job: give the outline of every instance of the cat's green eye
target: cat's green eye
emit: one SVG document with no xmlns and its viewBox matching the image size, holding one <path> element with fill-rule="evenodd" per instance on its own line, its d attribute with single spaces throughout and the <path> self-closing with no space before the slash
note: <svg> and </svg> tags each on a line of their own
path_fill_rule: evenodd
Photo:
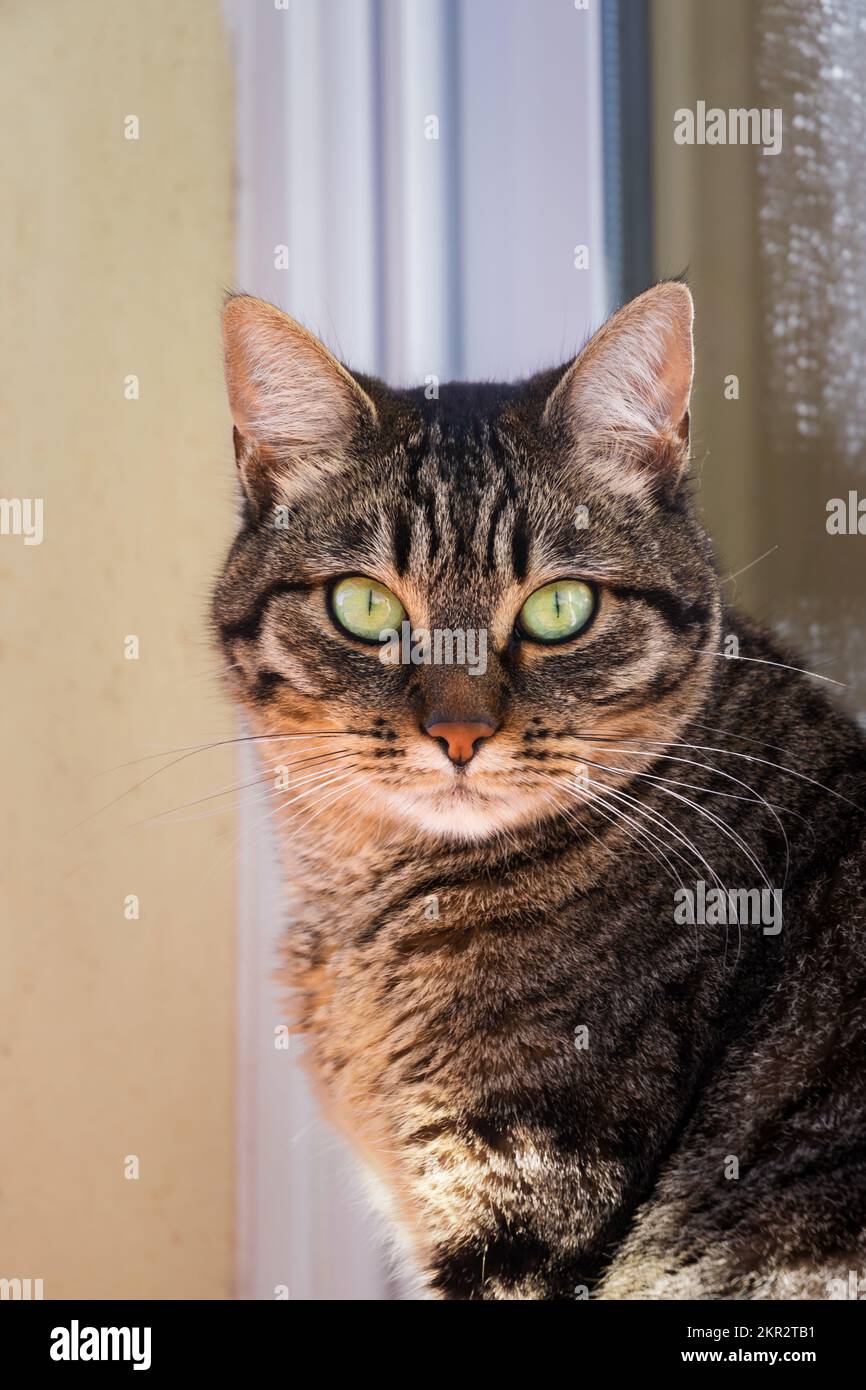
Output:
<svg viewBox="0 0 866 1390">
<path fill-rule="evenodd" d="M 565 640 L 576 635 L 587 625 L 593 614 L 595 606 L 595 592 L 592 586 L 580 580 L 563 580 L 547 584 L 530 595 L 520 611 L 518 622 L 519 632 L 532 640 L 549 643 Z"/>
<path fill-rule="evenodd" d="M 364 641 L 377 642 L 383 640 L 382 635 L 388 629 L 399 630 L 402 621 L 406 615 L 402 603 L 383 585 L 375 580 L 360 576 L 351 576 L 338 581 L 331 590 L 331 606 L 335 619 L 347 632 Z"/>
</svg>

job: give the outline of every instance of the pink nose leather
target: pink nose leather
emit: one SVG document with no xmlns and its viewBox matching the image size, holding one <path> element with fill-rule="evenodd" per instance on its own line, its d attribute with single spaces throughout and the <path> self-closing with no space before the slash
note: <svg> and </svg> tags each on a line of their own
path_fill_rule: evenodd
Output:
<svg viewBox="0 0 866 1390">
<path fill-rule="evenodd" d="M 495 733 L 493 726 L 485 722 L 440 722 L 425 727 L 425 732 L 431 737 L 442 741 L 446 744 L 448 756 L 457 765 L 469 762 L 474 754 L 476 744 Z"/>
</svg>

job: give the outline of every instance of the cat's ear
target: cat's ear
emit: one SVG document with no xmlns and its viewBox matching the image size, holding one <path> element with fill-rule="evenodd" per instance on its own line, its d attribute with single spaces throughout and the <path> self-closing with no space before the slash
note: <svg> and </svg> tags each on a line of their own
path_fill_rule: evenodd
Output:
<svg viewBox="0 0 866 1390">
<path fill-rule="evenodd" d="M 679 282 L 662 282 L 618 310 L 590 340 L 560 380 L 545 406 L 544 423 L 559 427 L 581 456 L 612 488 L 635 495 L 652 490 L 673 493 L 687 465 L 689 445 L 689 404 L 693 375 L 693 300 L 687 287 Z"/>
<path fill-rule="evenodd" d="M 235 451 L 244 487 L 255 511 L 277 495 L 283 502 L 335 465 L 358 431 L 375 426 L 376 406 L 351 375 L 317 339 L 294 320 L 270 304 L 250 296 L 236 295 L 228 300 L 223 315 L 226 384 L 235 430 Z"/>
</svg>

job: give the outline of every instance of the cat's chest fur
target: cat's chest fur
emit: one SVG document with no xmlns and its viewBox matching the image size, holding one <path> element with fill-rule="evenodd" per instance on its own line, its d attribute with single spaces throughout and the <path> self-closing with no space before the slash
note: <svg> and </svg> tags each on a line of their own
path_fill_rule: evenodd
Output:
<svg viewBox="0 0 866 1390">
<path fill-rule="evenodd" d="M 664 931 L 672 893 L 619 844 L 589 852 L 565 839 L 538 853 L 517 853 L 492 876 L 481 852 L 446 850 L 439 853 L 363 837 L 350 856 L 321 834 L 303 847 L 290 875 L 295 885 L 287 963 L 308 1068 L 326 1114 L 345 1133 L 390 1194 L 391 1211 L 412 1234 L 417 1253 L 428 1262 L 438 1233 L 470 1230 L 492 1204 L 518 1225 L 527 1213 L 539 1225 L 538 1190 L 543 1189 L 552 1229 L 566 1205 L 575 1217 L 576 1242 L 598 1242 L 635 1180 L 636 1150 L 651 1164 L 695 1079 L 713 1018 L 724 994 L 723 934 L 703 943 L 702 969 L 696 973 L 694 939 Z"/>
</svg>

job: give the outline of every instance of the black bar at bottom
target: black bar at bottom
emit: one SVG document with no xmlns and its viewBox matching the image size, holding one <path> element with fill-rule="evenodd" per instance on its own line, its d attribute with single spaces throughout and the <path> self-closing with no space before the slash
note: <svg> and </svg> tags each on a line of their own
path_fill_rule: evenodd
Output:
<svg viewBox="0 0 866 1390">
<path fill-rule="evenodd" d="M 398 1373 L 403 1316 L 395 1306 L 384 1324 L 365 1306 L 363 1325 L 356 1328 L 350 1307 L 342 1303 L 327 1316 L 328 1336 L 310 1325 L 310 1306 L 289 1300 L 272 1302 L 122 1301 L 3 1302 L 0 1306 L 0 1330 L 5 1364 L 14 1363 L 19 1379 L 33 1370 L 61 1378 L 79 1374 L 99 1377 L 100 1368 L 153 1380 L 183 1371 L 256 1374 L 271 1372 L 287 1381 L 299 1376 L 308 1362 L 334 1373 L 344 1352 L 352 1369 L 382 1367 L 383 1359 Z M 544 1363 L 549 1365 L 550 1341 L 562 1333 L 576 1372 L 588 1364 L 615 1372 L 631 1370 L 665 1372 L 680 1365 L 804 1365 L 819 1369 L 824 1378 L 858 1363 L 864 1324 L 853 1297 L 835 1302 L 575 1302 L 568 1312 L 543 1316 L 539 1325 L 523 1305 L 490 1323 L 479 1309 L 461 1325 L 460 1364 L 464 1369 L 473 1331 L 483 1339 L 477 1346 L 487 1375 L 499 1351 L 510 1358 L 516 1337 L 533 1336 L 532 1345 L 523 1342 L 523 1352 L 544 1351 Z M 452 1314 L 428 1309 L 421 1331 L 448 1333 Z M 401 1378 L 415 1376 L 412 1364 L 403 1364 Z M 454 1369 L 452 1349 L 440 1365 Z M 429 1345 L 423 1362 L 428 1373 L 431 1366 Z"/>
</svg>

